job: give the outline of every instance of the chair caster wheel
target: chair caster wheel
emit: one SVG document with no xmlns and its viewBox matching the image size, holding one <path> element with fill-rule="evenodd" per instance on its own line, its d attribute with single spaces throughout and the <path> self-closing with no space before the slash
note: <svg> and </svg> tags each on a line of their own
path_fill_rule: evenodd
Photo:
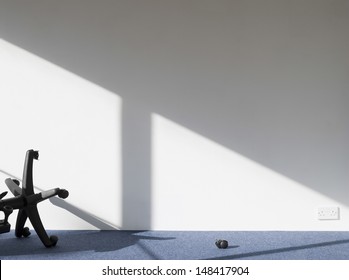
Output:
<svg viewBox="0 0 349 280">
<path fill-rule="evenodd" d="M 16 237 L 21 238 L 21 237 L 25 237 L 25 238 L 29 236 L 31 233 L 28 227 L 24 227 L 20 232 L 16 232 Z"/>
<path fill-rule="evenodd" d="M 22 236 L 26 238 L 31 235 L 31 233 L 28 227 L 24 227 L 26 228 L 23 228 L 22 232 Z"/>
<path fill-rule="evenodd" d="M 51 245 L 48 247 L 51 247 L 52 245 L 52 247 L 56 246 L 56 245 L 58 241 L 58 237 L 54 235 L 50 236 Z"/>
<path fill-rule="evenodd" d="M 63 199 L 67 198 L 69 196 L 69 192 L 67 190 L 63 189 L 62 189 L 58 192 L 58 196 Z"/>
<path fill-rule="evenodd" d="M 34 159 L 38 160 L 39 158 L 39 151 L 33 151 L 33 155 Z"/>
<path fill-rule="evenodd" d="M 215 243 L 216 246 L 221 249 L 226 249 L 228 246 L 228 241 L 226 240 L 217 240 Z"/>
</svg>

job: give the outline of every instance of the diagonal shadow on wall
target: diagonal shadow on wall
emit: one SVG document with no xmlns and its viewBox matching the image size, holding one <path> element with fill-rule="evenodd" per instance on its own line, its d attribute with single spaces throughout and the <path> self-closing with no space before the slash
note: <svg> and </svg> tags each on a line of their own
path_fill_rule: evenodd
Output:
<svg viewBox="0 0 349 280">
<path fill-rule="evenodd" d="M 29 3 L 21 1 L 9 1 L 0 5 L 0 36 L 17 45 L 114 92 L 119 92 L 124 102 L 123 117 L 123 177 L 124 220 L 129 221 L 140 214 L 145 226 L 151 224 L 150 177 L 150 112 L 156 112 L 220 144 L 342 203 L 348 204 L 347 176 L 349 131 L 346 124 L 348 97 L 346 93 L 347 87 L 348 59 L 342 56 L 349 44 L 349 39 L 345 27 L 348 23 L 348 4 L 341 1 L 331 4 L 314 5 L 314 0 L 300 3 L 272 3 L 263 6 L 256 1 L 252 5 L 237 1 L 220 1 L 213 4 L 208 1 L 176 1 L 172 2 L 146 1 L 87 2 L 83 1 L 49 3 L 37 0 Z M 141 213 L 135 213 L 137 203 L 142 203 L 145 210 Z"/>
</svg>

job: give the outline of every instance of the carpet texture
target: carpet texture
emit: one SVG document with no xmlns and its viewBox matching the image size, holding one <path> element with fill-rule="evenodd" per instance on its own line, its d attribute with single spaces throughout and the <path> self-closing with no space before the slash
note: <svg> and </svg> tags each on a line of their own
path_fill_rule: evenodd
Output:
<svg viewBox="0 0 349 280">
<path fill-rule="evenodd" d="M 52 248 L 45 248 L 34 231 L 28 238 L 16 238 L 13 231 L 0 235 L 0 259 L 5 260 L 13 259 L 28 260 L 46 259 L 51 260 L 103 260 L 107 259 L 114 260 L 198 260 L 202 259 L 215 260 L 227 260 L 231 259 L 252 260 L 349 260 L 349 232 L 315 232 L 241 231 L 96 231 L 49 231 L 50 235 L 57 235 L 59 239 L 57 246 Z M 225 239 L 230 243 L 227 249 L 218 249 L 215 245 L 216 239 Z"/>
</svg>

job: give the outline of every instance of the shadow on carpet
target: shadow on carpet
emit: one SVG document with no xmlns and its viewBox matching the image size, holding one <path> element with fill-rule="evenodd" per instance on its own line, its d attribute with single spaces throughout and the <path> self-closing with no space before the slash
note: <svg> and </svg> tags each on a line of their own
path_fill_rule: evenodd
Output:
<svg viewBox="0 0 349 280">
<path fill-rule="evenodd" d="M 102 260 L 107 259 L 114 260 L 156 260 L 160 259 L 167 260 L 227 260 L 231 259 L 280 260 L 349 260 L 349 232 L 280 232 L 274 231 L 268 232 L 222 231 L 111 231 L 89 230 L 91 231 L 49 231 L 50 235 L 57 235 L 59 239 L 57 246 L 52 248 L 45 248 L 34 232 L 29 238 L 15 238 L 13 230 L 9 233 L 0 235 L 0 259 L 40 260 L 44 259 L 55 260 L 61 259 L 66 260 Z M 214 245 L 217 239 L 228 239 L 229 245 L 227 249 L 219 249 Z"/>
</svg>

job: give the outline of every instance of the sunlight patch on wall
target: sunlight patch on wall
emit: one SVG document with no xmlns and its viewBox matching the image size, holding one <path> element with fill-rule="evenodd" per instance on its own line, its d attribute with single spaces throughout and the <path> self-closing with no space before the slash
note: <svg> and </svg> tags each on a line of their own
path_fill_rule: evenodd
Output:
<svg viewBox="0 0 349 280">
<path fill-rule="evenodd" d="M 121 98 L 116 94 L 105 89 L 0 38 L 0 119 L 2 134 L 0 141 L 0 168 L 21 178 L 25 152 L 29 149 L 36 149 L 40 151 L 40 158 L 34 167 L 34 182 L 38 188 L 47 189 L 57 186 L 66 188 L 71 192 L 67 202 L 96 216 L 116 226 L 121 224 Z M 78 222 L 67 211 L 63 211 L 60 215 L 56 215 L 50 225 L 50 219 L 45 219 L 47 226 L 52 228 L 75 229 L 92 228 L 89 224 L 83 221 Z M 49 202 L 43 213 L 47 216 L 51 216 L 54 207 Z"/>
<path fill-rule="evenodd" d="M 333 230 L 347 229 L 343 220 L 330 223 L 320 223 L 316 218 L 316 210 L 318 205 L 337 205 L 341 207 L 343 213 L 349 211 L 346 207 L 317 192 L 254 161 L 182 126 L 157 114 L 152 114 L 152 121 L 152 225 L 152 229 L 183 230 Z"/>
</svg>

